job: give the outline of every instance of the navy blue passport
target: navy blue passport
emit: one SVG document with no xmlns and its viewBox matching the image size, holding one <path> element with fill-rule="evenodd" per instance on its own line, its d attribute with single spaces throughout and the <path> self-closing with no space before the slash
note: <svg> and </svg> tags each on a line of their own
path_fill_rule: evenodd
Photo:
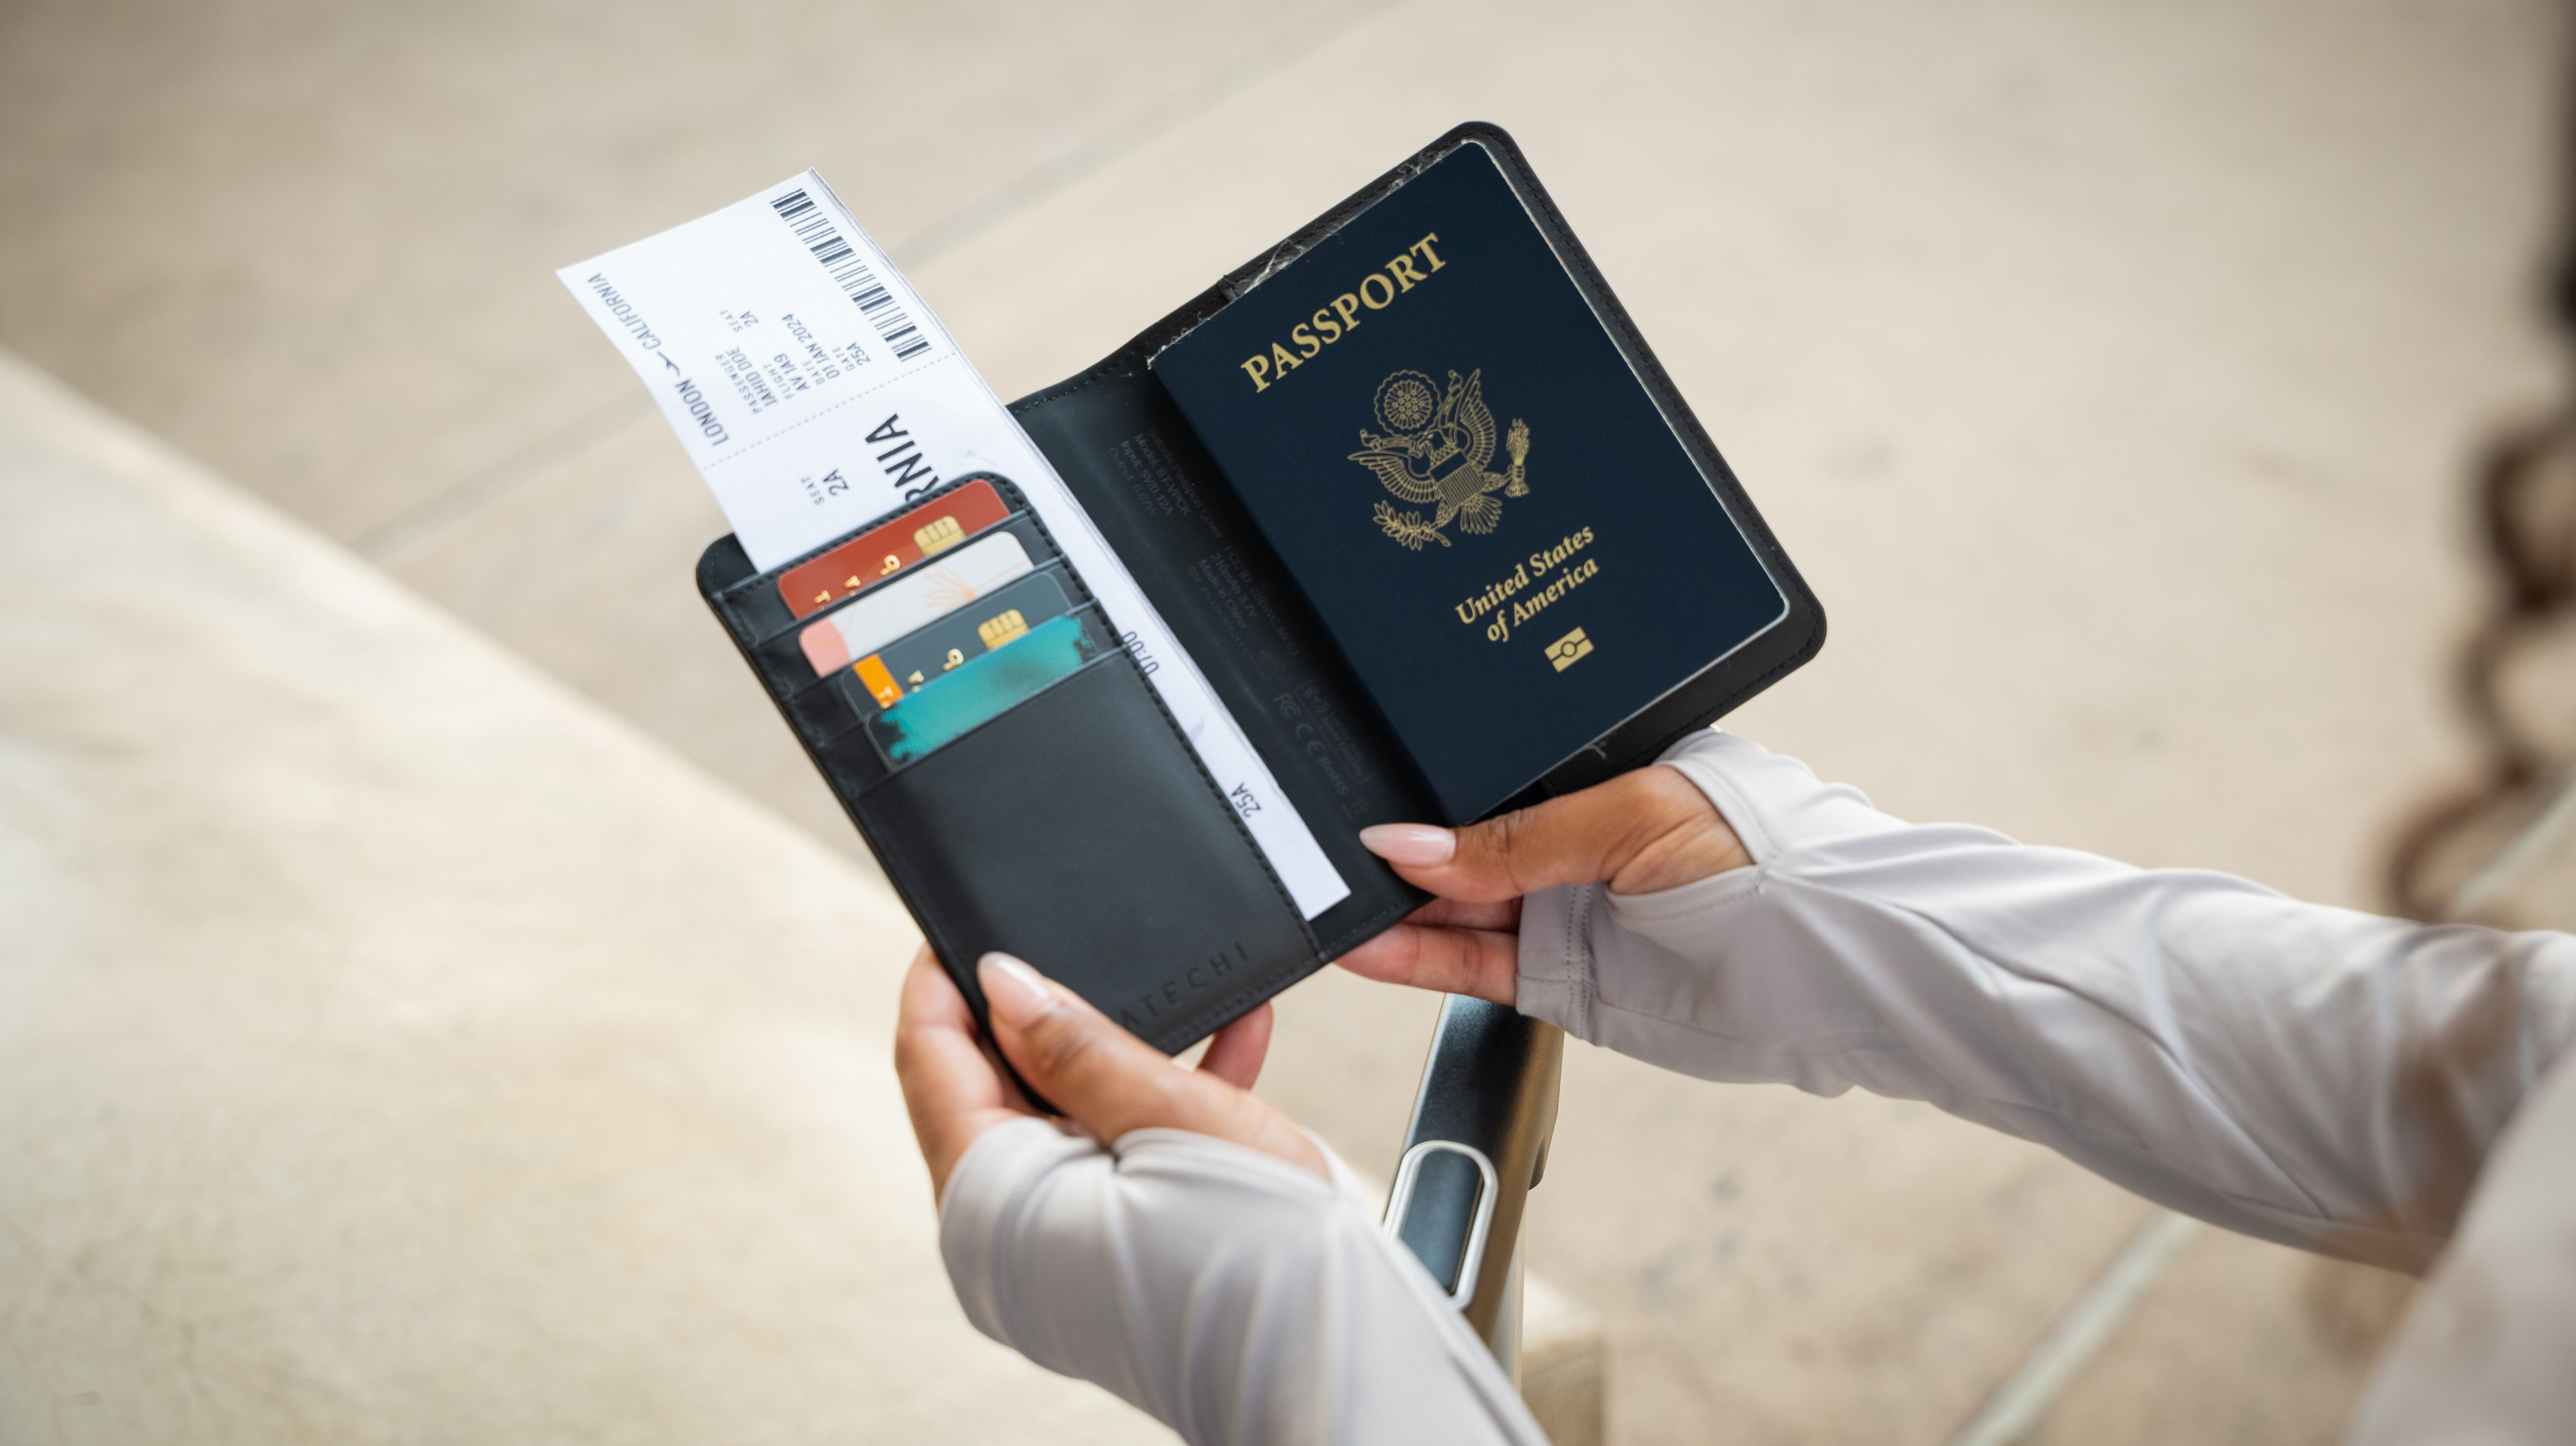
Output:
<svg viewBox="0 0 2576 1446">
<path fill-rule="evenodd" d="M 1790 617 L 1789 600 L 1685 441 L 1686 416 L 1670 415 L 1485 143 L 1471 138 L 1366 206 L 1154 356 L 1150 365 L 1306 596 L 1454 823 L 1477 818 Z"/>
</svg>

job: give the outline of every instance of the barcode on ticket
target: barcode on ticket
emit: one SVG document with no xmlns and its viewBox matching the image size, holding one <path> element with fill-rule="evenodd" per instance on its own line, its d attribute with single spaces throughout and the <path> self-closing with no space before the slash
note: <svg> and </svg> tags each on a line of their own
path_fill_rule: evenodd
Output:
<svg viewBox="0 0 2576 1446">
<path fill-rule="evenodd" d="M 816 205 L 802 188 L 774 198 L 770 204 L 870 321 L 883 341 L 892 348 L 898 362 L 928 351 L 932 346 L 870 267 L 839 234 L 826 211 Z"/>
</svg>

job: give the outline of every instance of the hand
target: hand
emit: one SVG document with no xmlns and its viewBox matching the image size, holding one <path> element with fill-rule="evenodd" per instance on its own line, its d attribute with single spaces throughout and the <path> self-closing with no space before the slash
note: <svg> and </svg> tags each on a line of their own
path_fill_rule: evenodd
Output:
<svg viewBox="0 0 2576 1446">
<path fill-rule="evenodd" d="M 1274 1017 L 1266 1003 L 1217 1032 L 1196 1070 L 1182 1069 L 1067 990 L 1010 955 L 987 954 L 978 970 L 999 1049 L 1026 1081 L 1095 1138 L 1113 1144 L 1131 1130 L 1166 1125 L 1261 1150 L 1330 1178 L 1319 1148 L 1288 1119 L 1248 1093 L 1266 1054 Z M 909 1112 L 938 1198 L 965 1150 L 989 1128 L 1038 1114 L 982 1047 L 966 1000 L 925 947 L 917 953 L 903 986 L 894 1058 Z"/>
<path fill-rule="evenodd" d="M 1563 884 L 1607 881 L 1612 894 L 1643 894 L 1680 886 L 1752 863 L 1740 840 L 1699 788 L 1675 769 L 1654 765 L 1543 803 L 1454 831 L 1427 825 L 1389 824 L 1362 829 L 1359 839 L 1407 880 L 1439 896 L 1398 925 L 1343 956 L 1337 963 L 1365 977 L 1511 1004 L 1516 1000 L 1518 928 L 1522 895 Z"/>
</svg>

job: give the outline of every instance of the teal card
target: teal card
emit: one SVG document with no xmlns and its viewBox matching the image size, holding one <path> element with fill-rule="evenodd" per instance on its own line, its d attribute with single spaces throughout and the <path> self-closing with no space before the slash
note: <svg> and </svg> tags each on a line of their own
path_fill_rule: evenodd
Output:
<svg viewBox="0 0 2576 1446">
<path fill-rule="evenodd" d="M 1022 577 L 885 646 L 840 675 L 845 697 L 863 718 L 986 654 L 1024 637 L 1034 626 L 1072 611 L 1072 603 L 1057 575 L 1050 570 Z"/>
<path fill-rule="evenodd" d="M 891 766 L 900 766 L 924 756 L 1070 675 L 1105 649 L 1084 625 L 1083 617 L 1069 614 L 1040 624 L 1008 644 L 971 659 L 914 690 L 867 721 L 868 734 Z"/>
</svg>

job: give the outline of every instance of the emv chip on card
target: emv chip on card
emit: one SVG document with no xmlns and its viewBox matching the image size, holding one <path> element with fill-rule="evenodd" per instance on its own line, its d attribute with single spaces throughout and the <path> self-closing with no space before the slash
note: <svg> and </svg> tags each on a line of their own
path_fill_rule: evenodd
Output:
<svg viewBox="0 0 2576 1446">
<path fill-rule="evenodd" d="M 1071 610 L 1071 602 L 1057 576 L 1043 571 L 1014 581 L 861 660 L 855 666 L 856 679 L 879 707 L 890 706 L 909 693 L 980 656 L 1015 641 L 1039 625 Z"/>
<path fill-rule="evenodd" d="M 991 483 L 977 480 L 888 521 L 779 577 L 777 587 L 792 616 L 801 619 L 923 558 L 940 553 L 1008 517 L 1008 507 Z"/>
<path fill-rule="evenodd" d="M 988 536 L 885 582 L 801 630 L 799 645 L 817 677 L 826 676 L 1031 571 L 1030 555 L 1018 536 L 1006 531 Z"/>
<path fill-rule="evenodd" d="M 1094 636 L 1079 615 L 1066 615 L 1035 626 L 1019 641 L 972 659 L 893 704 L 867 722 L 868 734 L 891 766 L 899 766 L 918 759 L 1040 692 L 1114 645 Z"/>
</svg>

